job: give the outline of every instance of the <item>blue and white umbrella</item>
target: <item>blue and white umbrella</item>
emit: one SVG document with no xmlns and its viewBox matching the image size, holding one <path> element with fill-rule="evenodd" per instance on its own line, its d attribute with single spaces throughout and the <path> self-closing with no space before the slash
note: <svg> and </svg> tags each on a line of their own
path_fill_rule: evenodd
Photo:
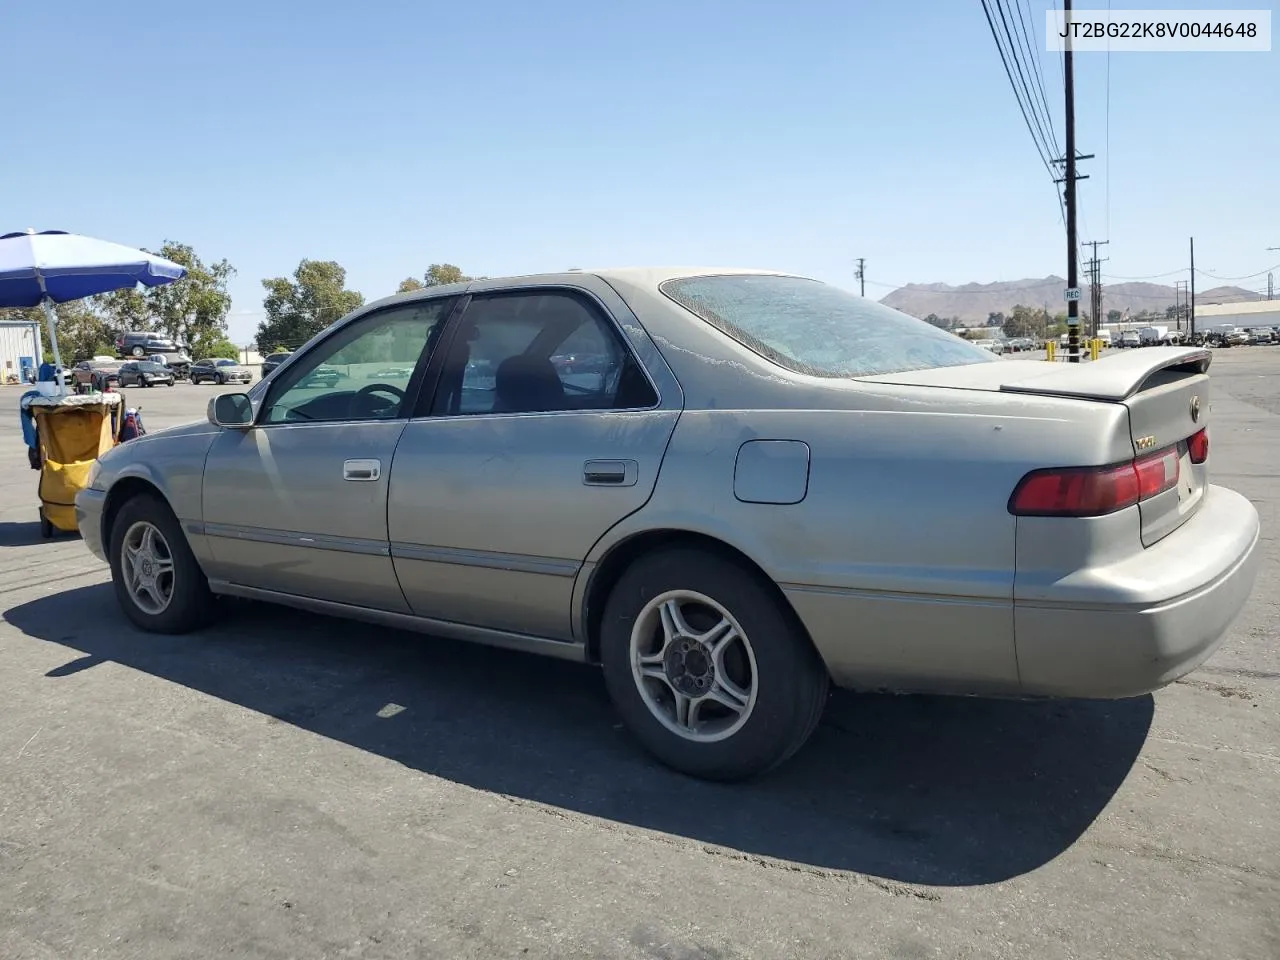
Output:
<svg viewBox="0 0 1280 960">
<path fill-rule="evenodd" d="M 170 260 L 127 246 L 60 231 L 29 232 L 0 235 L 0 307 L 43 307 L 55 361 L 60 394 L 64 387 L 61 359 L 56 336 L 56 313 L 54 305 L 120 289 L 130 289 L 137 285 L 158 286 L 183 278 L 187 272 L 186 268 Z"/>
</svg>

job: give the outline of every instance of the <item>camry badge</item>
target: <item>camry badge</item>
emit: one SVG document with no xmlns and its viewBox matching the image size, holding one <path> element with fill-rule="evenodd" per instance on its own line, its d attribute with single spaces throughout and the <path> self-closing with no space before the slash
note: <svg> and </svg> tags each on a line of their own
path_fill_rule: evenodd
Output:
<svg viewBox="0 0 1280 960">
<path fill-rule="evenodd" d="M 1135 445 L 1138 450 L 1144 450 L 1152 448 L 1156 445 L 1156 437 L 1153 435 L 1147 435 L 1136 439 Z"/>
<path fill-rule="evenodd" d="M 1190 403 L 1190 415 L 1193 422 L 1198 422 L 1200 414 L 1200 400 L 1198 396 L 1192 396 Z"/>
</svg>

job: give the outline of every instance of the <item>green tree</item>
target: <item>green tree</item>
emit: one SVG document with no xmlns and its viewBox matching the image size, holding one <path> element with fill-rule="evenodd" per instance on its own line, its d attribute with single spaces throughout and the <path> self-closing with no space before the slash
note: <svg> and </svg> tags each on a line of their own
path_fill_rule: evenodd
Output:
<svg viewBox="0 0 1280 960">
<path fill-rule="evenodd" d="M 1043 336 L 1046 325 L 1046 318 L 1043 310 L 1019 304 L 1015 306 L 1010 314 L 1004 321 L 1004 330 L 1007 336 L 1014 338 L 1033 338 Z"/>
<path fill-rule="evenodd" d="M 187 268 L 187 276 L 177 282 L 147 289 L 143 293 L 156 327 L 172 338 L 195 349 L 212 345 L 226 339 L 227 327 L 226 318 L 231 306 L 231 299 L 226 286 L 236 271 L 225 259 L 206 265 L 189 245 L 166 241 L 157 253 Z"/>
<path fill-rule="evenodd" d="M 205 348 L 197 351 L 193 348 L 193 354 L 199 354 L 192 359 L 212 358 L 241 360 L 241 350 L 236 344 L 224 337 L 219 340 L 210 341 Z"/>
<path fill-rule="evenodd" d="M 1122 321 L 1123 315 L 1120 310 L 1112 309 L 1107 312 L 1107 322 L 1112 323 L 1118 323 Z"/>
<path fill-rule="evenodd" d="M 948 327 L 948 321 L 940 317 L 933 313 L 929 313 L 924 319 L 924 321 L 932 325 L 945 329 Z"/>
<path fill-rule="evenodd" d="M 267 318 L 259 324 L 257 339 L 258 344 L 273 343 L 295 349 L 346 314 L 362 305 L 364 301 L 362 294 L 345 288 L 346 274 L 344 268 L 334 261 L 317 261 L 303 259 L 291 278 L 281 277 L 264 279 L 262 283 L 267 292 L 264 303 Z"/>
<path fill-rule="evenodd" d="M 1005 315 L 1001 312 L 997 311 L 993 311 L 988 314 L 986 325 L 990 327 L 1002 327 L 1005 323 Z"/>
<path fill-rule="evenodd" d="M 148 331 L 156 329 L 150 305 L 145 295 L 137 287 L 121 290 L 113 291 L 95 298 L 105 321 L 114 331 Z"/>
<path fill-rule="evenodd" d="M 406 293 L 443 285 L 487 279 L 486 277 L 465 275 L 457 265 L 446 264 L 431 264 L 421 280 L 415 277 L 409 277 L 400 282 L 397 293 Z"/>
<path fill-rule="evenodd" d="M 455 265 L 447 264 L 431 264 L 428 268 L 424 277 L 424 286 L 429 287 L 469 281 L 477 279 L 463 274 L 460 268 Z"/>
</svg>

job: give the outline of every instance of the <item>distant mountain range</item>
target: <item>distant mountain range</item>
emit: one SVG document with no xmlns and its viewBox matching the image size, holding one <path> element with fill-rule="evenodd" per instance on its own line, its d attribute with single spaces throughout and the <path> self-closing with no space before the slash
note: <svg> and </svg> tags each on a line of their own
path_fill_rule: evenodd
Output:
<svg viewBox="0 0 1280 960">
<path fill-rule="evenodd" d="M 1051 275 L 1042 279 L 1028 279 L 984 284 L 972 283 L 956 286 L 941 283 L 910 284 L 893 291 L 881 299 L 882 303 L 919 318 L 933 314 L 943 318 L 957 317 L 963 323 L 984 323 L 992 312 L 1009 314 L 1016 305 L 1039 307 L 1047 305 L 1050 313 L 1065 312 L 1066 305 L 1062 295 L 1067 283 L 1063 278 Z M 1136 314 L 1145 310 L 1162 312 L 1186 293 L 1177 294 L 1173 286 L 1146 282 L 1103 283 L 1103 311 L 1118 310 Z M 1232 286 L 1222 286 L 1196 292 L 1197 304 L 1255 301 L 1263 299 L 1258 293 Z M 1090 301 L 1090 285 L 1082 284 L 1081 305 L 1086 312 Z"/>
</svg>

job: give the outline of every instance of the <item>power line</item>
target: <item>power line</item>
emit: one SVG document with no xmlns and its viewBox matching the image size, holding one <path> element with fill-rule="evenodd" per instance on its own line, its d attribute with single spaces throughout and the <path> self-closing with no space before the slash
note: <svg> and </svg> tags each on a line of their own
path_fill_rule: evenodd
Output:
<svg viewBox="0 0 1280 960">
<path fill-rule="evenodd" d="M 1052 136 L 1053 128 L 1046 105 L 1043 123 L 1040 114 L 1036 109 L 1037 105 L 1026 75 L 1031 72 L 1029 67 L 1024 70 L 1023 59 L 1014 34 L 1010 29 L 1004 6 L 1003 0 L 995 0 L 1011 56 L 1017 69 L 1020 82 L 1033 118 L 1040 133 L 1042 143 L 1051 155 L 1060 152 L 1056 148 L 1056 138 Z M 1046 124 L 1049 132 L 1046 134 Z"/>
<path fill-rule="evenodd" d="M 1110 215 L 1111 211 L 1110 200 L 1110 104 L 1111 82 L 1111 56 L 1110 37 L 1108 37 L 1106 56 L 1106 86 L 1104 168 L 1105 182 L 1105 204 L 1104 215 L 1106 236 L 1110 236 Z M 1108 0 L 1108 20 L 1110 15 L 1111 5 L 1111 0 Z"/>
<path fill-rule="evenodd" d="M 1052 118 L 1053 114 L 1049 107 L 1045 88 L 1040 55 L 1033 52 L 1036 48 L 1028 38 L 1035 32 L 1031 25 L 1031 20 L 1027 6 L 1020 0 L 1014 0 L 1021 16 L 1020 28 L 1024 49 L 1035 77 L 1035 84 L 1048 127 L 1055 154 L 1060 152 Z"/>
<path fill-rule="evenodd" d="M 1053 179 L 1054 175 L 1053 169 L 1049 162 L 1049 157 L 1036 134 L 1036 130 L 1029 117 L 1011 70 L 987 0 L 981 0 L 983 9 L 992 35 L 996 43 L 998 52 L 1008 80 L 1015 95 L 1021 115 L 1043 164 Z"/>
<path fill-rule="evenodd" d="M 1145 276 L 1127 276 L 1103 274 L 1105 278 L 1113 280 L 1132 281 L 1141 281 L 1157 279 L 1171 276 L 1185 272 L 1187 268 L 1182 266 L 1181 268 L 1158 274 Z"/>
<path fill-rule="evenodd" d="M 1235 277 L 1224 277 L 1201 270 L 1195 271 L 1202 275 L 1218 280 L 1231 281 L 1251 279 L 1263 276 L 1269 272 L 1280 268 L 1280 264 L 1275 264 L 1256 273 Z"/>
</svg>

